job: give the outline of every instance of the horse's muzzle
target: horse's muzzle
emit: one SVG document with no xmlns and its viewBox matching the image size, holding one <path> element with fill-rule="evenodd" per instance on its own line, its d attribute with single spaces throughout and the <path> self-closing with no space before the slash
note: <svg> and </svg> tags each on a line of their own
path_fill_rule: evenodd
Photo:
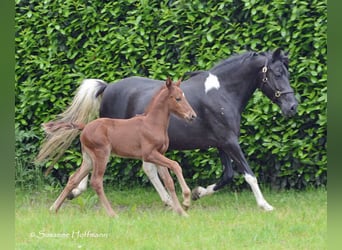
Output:
<svg viewBox="0 0 342 250">
<path fill-rule="evenodd" d="M 282 110 L 282 112 L 285 117 L 293 117 L 297 112 L 298 103 L 296 102 L 292 103 L 289 107 L 285 108 L 281 108 Z"/>
</svg>

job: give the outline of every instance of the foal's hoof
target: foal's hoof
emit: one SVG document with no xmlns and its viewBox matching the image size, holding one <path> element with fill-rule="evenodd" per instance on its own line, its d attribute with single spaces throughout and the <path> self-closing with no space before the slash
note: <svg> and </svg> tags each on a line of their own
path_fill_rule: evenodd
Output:
<svg viewBox="0 0 342 250">
<path fill-rule="evenodd" d="M 190 207 L 190 202 L 184 202 L 183 201 L 182 206 L 186 212 Z"/>
<path fill-rule="evenodd" d="M 66 199 L 67 198 L 69 200 L 71 200 L 75 198 L 74 194 L 71 192 L 67 195 Z"/>
<path fill-rule="evenodd" d="M 188 213 L 184 212 L 181 216 L 187 218 L 189 217 Z"/>
<path fill-rule="evenodd" d="M 177 211 L 178 214 L 182 217 L 187 217 L 185 218 L 189 217 L 188 213 L 183 210 L 181 211 Z"/>
<path fill-rule="evenodd" d="M 268 211 L 273 211 L 274 209 L 274 207 L 267 203 L 263 204 L 258 206 L 263 209 L 265 211 L 270 212 Z"/>
<path fill-rule="evenodd" d="M 200 200 L 200 187 L 197 187 L 192 190 L 191 199 L 194 201 L 198 200 L 199 198 Z"/>
</svg>

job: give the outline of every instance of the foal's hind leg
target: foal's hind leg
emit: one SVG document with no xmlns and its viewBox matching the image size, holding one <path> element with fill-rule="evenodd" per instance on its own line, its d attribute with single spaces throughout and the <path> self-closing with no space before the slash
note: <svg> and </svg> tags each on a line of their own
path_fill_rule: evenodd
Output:
<svg viewBox="0 0 342 250">
<path fill-rule="evenodd" d="M 92 163 L 90 158 L 87 153 L 83 153 L 83 160 L 80 168 L 70 177 L 68 182 L 66 186 L 54 203 L 50 208 L 50 211 L 54 211 L 57 213 L 60 207 L 64 201 L 70 193 L 82 180 L 86 176 L 87 176 L 92 168 Z"/>
<path fill-rule="evenodd" d="M 76 188 L 75 188 L 69 193 L 67 197 L 69 200 L 73 199 L 77 197 L 82 193 L 86 191 L 87 187 L 88 180 L 89 176 L 89 173 L 87 176 L 83 178 Z"/>
<path fill-rule="evenodd" d="M 106 210 L 107 214 L 112 217 L 116 216 L 116 214 L 112 208 L 104 192 L 103 185 L 103 176 L 105 172 L 107 163 L 108 163 L 110 153 L 110 149 L 108 147 L 108 149 L 98 153 L 95 157 L 94 161 L 94 165 L 93 172 L 91 178 L 90 183 L 92 187 L 96 192 L 99 197 L 101 203 Z"/>
</svg>

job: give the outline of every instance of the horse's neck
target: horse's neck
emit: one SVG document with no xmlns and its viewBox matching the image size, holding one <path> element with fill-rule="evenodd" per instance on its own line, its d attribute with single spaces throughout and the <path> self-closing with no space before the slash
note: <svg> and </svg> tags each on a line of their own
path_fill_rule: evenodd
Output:
<svg viewBox="0 0 342 250">
<path fill-rule="evenodd" d="M 243 72 L 240 70 L 235 71 L 225 72 L 216 72 L 216 74 L 222 82 L 219 84 L 222 84 L 222 91 L 227 92 L 223 95 L 225 98 L 230 97 L 230 99 L 234 99 L 236 106 L 239 110 L 241 112 L 244 110 L 249 100 L 257 88 L 257 80 L 255 74 L 252 72 Z M 215 74 L 215 72 L 212 73 Z"/>
</svg>

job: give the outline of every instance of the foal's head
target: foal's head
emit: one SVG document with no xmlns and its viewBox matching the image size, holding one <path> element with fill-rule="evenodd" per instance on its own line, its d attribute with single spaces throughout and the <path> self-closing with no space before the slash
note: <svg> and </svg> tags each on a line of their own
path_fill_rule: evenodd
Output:
<svg viewBox="0 0 342 250">
<path fill-rule="evenodd" d="M 195 112 L 190 105 L 187 100 L 184 93 L 179 86 L 180 86 L 181 80 L 175 83 L 174 84 L 170 78 L 169 77 L 166 81 L 166 86 L 168 90 L 168 103 L 170 111 L 181 118 L 191 121 L 195 119 L 197 116 Z"/>
</svg>

